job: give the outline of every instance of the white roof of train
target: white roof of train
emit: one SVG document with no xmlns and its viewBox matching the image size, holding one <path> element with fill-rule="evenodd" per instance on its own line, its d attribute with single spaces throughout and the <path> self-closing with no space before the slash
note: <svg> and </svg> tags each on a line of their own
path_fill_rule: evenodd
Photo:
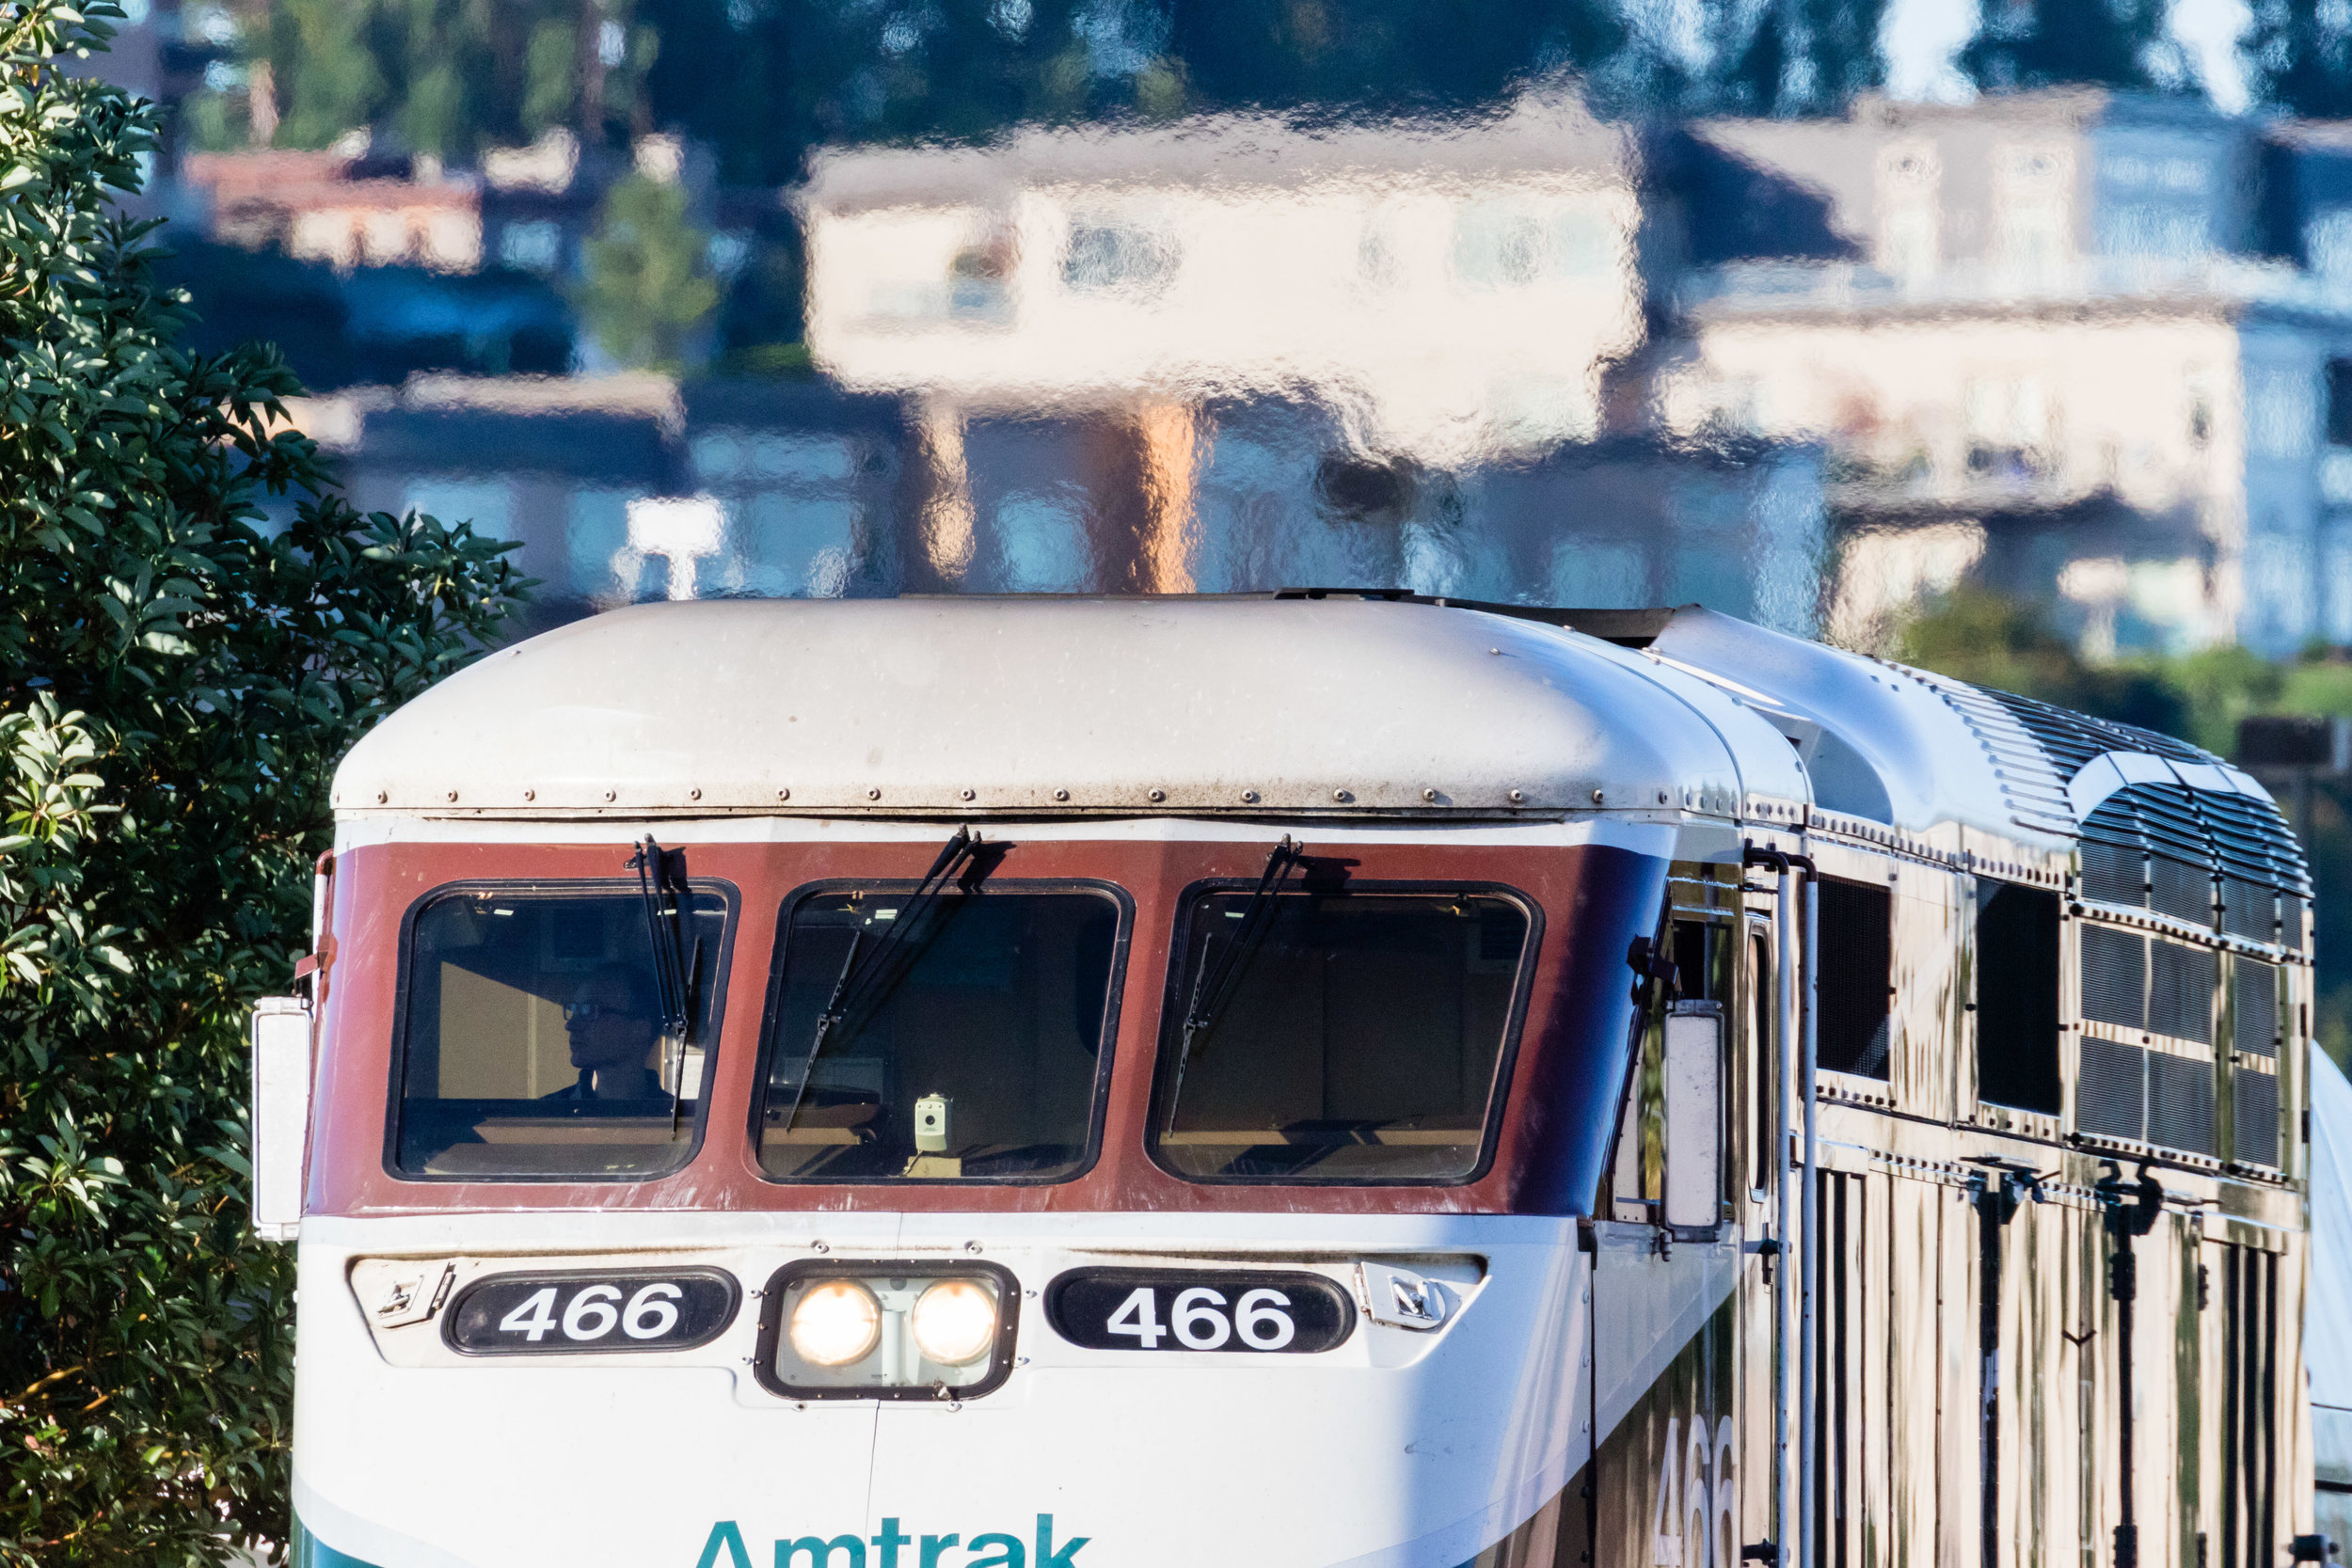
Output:
<svg viewBox="0 0 2352 1568">
<path fill-rule="evenodd" d="M 1320 598 L 914 598 L 837 601 L 748 600 L 638 606 L 569 625 L 492 655 L 405 706 L 355 746 L 333 784 L 337 811 L 501 816 L 777 813 L 985 816 L 990 814 L 1501 815 L 1668 808 L 1770 819 L 1773 803 L 1806 802 L 1916 833 L 1953 822 L 2054 847 L 2071 838 L 2077 813 L 2042 751 L 2000 706 L 1968 688 L 1694 609 L 1660 613 L 1637 649 L 1549 623 L 1453 605 L 1337 595 Z"/>
</svg>

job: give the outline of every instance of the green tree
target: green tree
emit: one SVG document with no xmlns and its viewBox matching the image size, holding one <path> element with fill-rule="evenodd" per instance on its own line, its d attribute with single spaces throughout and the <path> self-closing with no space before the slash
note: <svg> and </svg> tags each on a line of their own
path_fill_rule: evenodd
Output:
<svg viewBox="0 0 2352 1568">
<path fill-rule="evenodd" d="M 389 133 L 403 146 L 453 162 L 470 161 L 485 147 L 520 145 L 557 124 L 571 125 L 592 148 L 652 129 L 644 82 L 658 55 L 659 38 L 632 19 L 632 0 L 270 0 L 264 41 L 282 117 L 276 139 L 280 146 L 325 147 L 350 130 Z"/>
<path fill-rule="evenodd" d="M 2167 35 L 2169 0 L 1987 0 L 1977 33 L 1959 54 L 1959 67 L 1981 89 L 1994 91 L 2085 84 L 2122 89 L 2148 89 L 2185 86 L 2192 79 L 2177 47 Z"/>
<path fill-rule="evenodd" d="M 683 368 L 691 337 L 719 302 L 719 290 L 705 265 L 708 235 L 687 221 L 687 192 L 677 183 L 658 182 L 640 173 L 616 182 L 605 197 L 596 235 L 583 244 L 582 278 L 575 302 L 604 352 L 623 364 L 673 371 Z"/>
<path fill-rule="evenodd" d="M 2240 38 L 2240 51 L 2246 62 L 2249 92 L 2254 101 L 2302 117 L 2338 119 L 2352 115 L 2352 21 L 2333 0 L 2255 0 L 2248 31 Z"/>
<path fill-rule="evenodd" d="M 1908 621 L 1896 639 L 1898 658 L 1980 686 L 2028 696 L 2105 718 L 2174 735 L 2186 735 L 2191 716 L 2189 698 L 2165 671 L 2128 665 L 2090 665 L 2033 607 L 1982 589 L 1962 587 Z"/>
<path fill-rule="evenodd" d="M 122 218 L 105 193 L 136 189 L 140 156 L 155 146 L 157 111 L 105 82 L 59 71 L 61 59 L 103 46 L 116 8 L 100 0 L 84 20 L 63 6 L 0 15 L 0 1562 L 19 1568 L 219 1562 L 232 1541 L 285 1540 L 292 1257 L 251 1237 L 244 1212 L 243 1010 L 255 993 L 284 988 L 308 931 L 310 862 L 330 841 L 326 785 L 334 762 L 365 727 L 495 636 L 521 586 L 496 544 L 425 519 L 358 515 L 329 493 L 314 444 L 288 427 L 284 397 L 298 388 L 274 350 L 251 345 L 211 358 L 177 348 L 186 303 L 153 281 L 153 225 Z"/>
<path fill-rule="evenodd" d="M 1882 87 L 1886 68 L 1878 40 L 1886 8 L 1885 0 L 1773 0 L 1752 16 L 1734 5 L 1717 10 L 1717 50 L 1724 64 L 1704 88 L 1705 106 L 1712 110 L 1789 117 L 1840 113 L 1856 94 Z"/>
</svg>

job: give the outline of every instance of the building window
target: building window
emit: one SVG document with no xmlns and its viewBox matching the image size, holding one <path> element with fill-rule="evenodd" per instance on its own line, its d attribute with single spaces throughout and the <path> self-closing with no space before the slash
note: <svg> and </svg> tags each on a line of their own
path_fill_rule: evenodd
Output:
<svg viewBox="0 0 2352 1568">
<path fill-rule="evenodd" d="M 2326 433 L 2328 444 L 2332 447 L 2352 447 L 2352 360 L 2337 359 L 2328 362 L 2325 372 Z"/>
<path fill-rule="evenodd" d="M 1152 294 L 1164 290 L 1175 275 L 1180 258 L 1175 237 L 1155 228 L 1131 222 L 1078 220 L 1073 224 L 1062 263 L 1062 279 L 1068 287 L 1079 293 L 1108 293 Z"/>
<path fill-rule="evenodd" d="M 500 236 L 500 261 L 508 268 L 540 274 L 553 273 L 562 261 L 562 230 L 553 220 L 522 220 L 504 224 Z"/>
</svg>

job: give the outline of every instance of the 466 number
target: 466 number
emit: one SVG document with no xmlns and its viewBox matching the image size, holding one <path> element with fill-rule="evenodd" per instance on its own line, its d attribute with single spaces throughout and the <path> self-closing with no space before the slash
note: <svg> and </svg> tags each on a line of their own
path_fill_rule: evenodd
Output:
<svg viewBox="0 0 2352 1568">
<path fill-rule="evenodd" d="M 684 1291 L 670 1282 L 654 1282 L 641 1287 L 621 1308 L 622 1290 L 611 1284 L 593 1284 L 577 1291 L 560 1317 L 562 1336 L 574 1342 L 590 1342 L 606 1337 L 617 1323 L 628 1338 L 638 1340 L 654 1340 L 667 1336 L 680 1321 L 677 1304 Z M 560 1326 L 554 1309 L 560 1288 L 549 1284 L 532 1292 L 501 1319 L 497 1327 L 501 1334 L 520 1334 L 534 1344 Z"/>
<path fill-rule="evenodd" d="M 1176 1292 L 1168 1326 L 1158 1320 L 1156 1291 L 1149 1285 L 1136 1287 L 1104 1323 L 1106 1333 L 1136 1338 L 1140 1349 L 1156 1349 L 1170 1332 L 1184 1348 L 1206 1351 L 1229 1347 L 1276 1352 L 1291 1344 L 1297 1332 L 1289 1297 L 1275 1289 L 1258 1288 L 1242 1291 L 1227 1316 L 1227 1295 L 1212 1287 L 1190 1287 Z"/>
<path fill-rule="evenodd" d="M 538 1354 L 579 1352 L 672 1351 L 707 1342 L 725 1328 L 739 1304 L 739 1289 L 733 1277 L 714 1269 L 689 1267 L 675 1270 L 519 1274 L 484 1275 L 459 1291 L 448 1316 L 444 1334 L 453 1349 L 472 1354 Z"/>
<path fill-rule="evenodd" d="M 1355 1304 L 1337 1282 L 1318 1275 L 1294 1271 L 1164 1270 L 1099 1267 L 1075 1269 L 1057 1277 L 1044 1291 L 1047 1315 L 1057 1332 L 1074 1344 L 1095 1350 L 1171 1354 L 1189 1352 L 1312 1354 L 1332 1350 L 1346 1339 L 1355 1323 Z"/>
</svg>

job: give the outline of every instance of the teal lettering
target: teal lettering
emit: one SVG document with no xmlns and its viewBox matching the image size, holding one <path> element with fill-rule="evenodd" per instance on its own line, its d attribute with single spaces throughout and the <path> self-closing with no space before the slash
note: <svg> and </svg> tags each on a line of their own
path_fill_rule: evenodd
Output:
<svg viewBox="0 0 2352 1568">
<path fill-rule="evenodd" d="M 898 1532 L 898 1518 L 886 1516 L 882 1521 L 882 1532 L 872 1539 L 872 1544 L 880 1550 L 880 1568 L 898 1568 L 898 1555 L 899 1547 L 911 1542 L 912 1538 Z"/>
<path fill-rule="evenodd" d="M 866 1544 L 860 1537 L 845 1534 L 828 1541 L 813 1536 L 806 1536 L 788 1541 L 779 1539 L 774 1544 L 774 1568 L 790 1568 L 793 1555 L 804 1551 L 809 1554 L 810 1568 L 830 1568 L 831 1553 L 841 1550 L 848 1554 L 850 1568 L 866 1568 Z"/>
<path fill-rule="evenodd" d="M 715 1523 L 695 1568 L 715 1568 L 723 1544 L 726 1550 L 731 1568 L 752 1568 L 747 1549 L 738 1525 L 732 1521 Z"/>
<path fill-rule="evenodd" d="M 979 1559 L 968 1564 L 965 1568 L 1025 1568 L 1025 1546 L 1020 1539 L 1008 1534 L 991 1533 L 973 1538 L 969 1549 L 976 1553 L 993 1546 L 999 1548 L 993 1556 Z"/>
<path fill-rule="evenodd" d="M 919 1568 L 939 1568 L 940 1556 L 946 1549 L 959 1544 L 961 1536 L 955 1532 L 944 1535 L 926 1535 L 921 1538 L 920 1546 Z"/>
<path fill-rule="evenodd" d="M 1072 1560 L 1079 1549 L 1089 1543 L 1090 1538 L 1076 1536 L 1057 1552 L 1053 1546 L 1053 1515 L 1040 1513 L 1036 1518 L 1036 1546 L 1035 1568 L 1072 1568 Z M 1017 1556 L 1010 1568 L 1021 1568 Z"/>
</svg>

